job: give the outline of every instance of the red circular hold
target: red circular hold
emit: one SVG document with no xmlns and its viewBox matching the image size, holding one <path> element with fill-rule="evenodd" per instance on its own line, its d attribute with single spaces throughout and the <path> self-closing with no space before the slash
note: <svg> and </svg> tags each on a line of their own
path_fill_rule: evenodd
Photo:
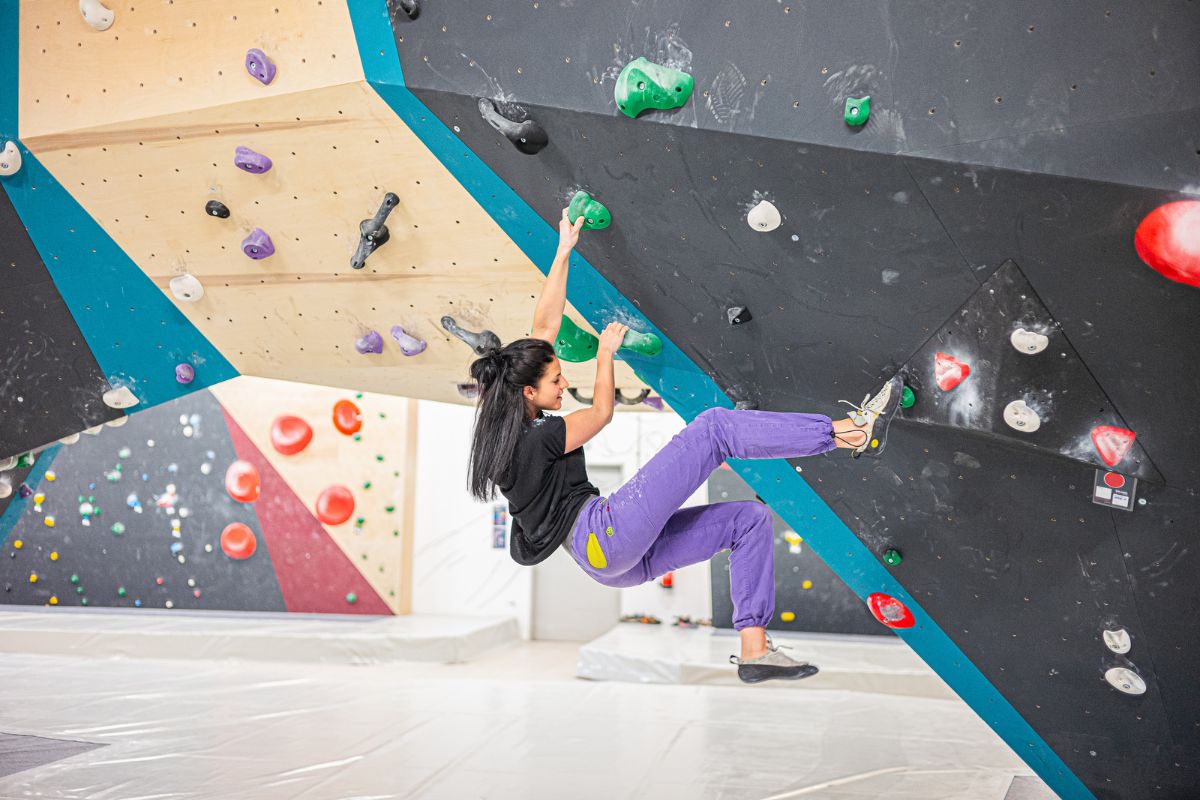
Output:
<svg viewBox="0 0 1200 800">
<path fill-rule="evenodd" d="M 1124 476 L 1118 473 L 1114 473 L 1110 472 L 1105 474 L 1103 480 L 1106 485 L 1114 489 L 1123 487 L 1126 483 Z"/>
<path fill-rule="evenodd" d="M 240 502 L 247 503 L 253 502 L 258 499 L 260 492 L 260 477 L 254 465 L 244 460 L 237 460 L 228 467 L 225 478 L 225 488 L 232 498 Z"/>
<path fill-rule="evenodd" d="M 361 412 L 355 404 L 348 400 L 340 400 L 333 406 L 333 423 L 340 432 L 346 435 L 351 435 L 359 431 L 362 426 L 362 417 Z"/>
<path fill-rule="evenodd" d="M 331 525 L 338 525 L 347 521 L 354 512 L 355 504 L 354 497 L 347 487 L 339 485 L 333 485 L 322 491 L 316 502 L 316 515 L 321 522 Z"/>
<path fill-rule="evenodd" d="M 1134 243 L 1136 252 L 1145 263 L 1168 279 L 1200 288 L 1200 201 L 1184 200 L 1165 204 L 1150 212 L 1139 225 L 1135 232 Z"/>
<path fill-rule="evenodd" d="M 898 600 L 888 595 L 881 593 L 873 593 L 868 596 L 868 605 L 873 615 L 880 623 L 892 628 L 912 628 L 915 624 L 915 619 L 909 610 Z"/>
<path fill-rule="evenodd" d="M 224 553 L 233 560 L 244 560 L 250 558 L 256 550 L 256 538 L 254 532 L 245 524 L 238 522 L 234 522 L 225 527 L 220 538 L 220 545 Z"/>
<path fill-rule="evenodd" d="M 271 438 L 274 449 L 278 452 L 285 455 L 293 455 L 300 452 L 310 443 L 313 433 L 311 426 L 302 418 L 292 415 L 281 415 L 273 421 L 271 429 Z"/>
</svg>

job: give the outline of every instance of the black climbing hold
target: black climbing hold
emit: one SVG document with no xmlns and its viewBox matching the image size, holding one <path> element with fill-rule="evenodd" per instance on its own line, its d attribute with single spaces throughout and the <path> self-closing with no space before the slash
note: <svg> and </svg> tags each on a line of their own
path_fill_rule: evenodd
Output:
<svg viewBox="0 0 1200 800">
<path fill-rule="evenodd" d="M 744 324 L 753 318 L 747 307 L 740 307 L 736 306 L 727 309 L 727 317 L 730 325 Z"/>
<path fill-rule="evenodd" d="M 530 155 L 538 154 L 548 143 L 548 138 L 543 128 L 535 121 L 529 118 L 528 112 L 522 107 L 512 103 L 497 103 L 488 98 L 479 98 L 478 108 L 485 121 L 508 138 L 520 152 Z"/>
<path fill-rule="evenodd" d="M 736 410 L 757 410 L 759 406 L 757 402 L 750 400 L 740 400 L 735 403 L 734 408 Z"/>
<path fill-rule="evenodd" d="M 452 317 L 448 316 L 441 317 L 441 324 L 443 328 L 470 346 L 477 356 L 484 356 L 492 348 L 498 349 L 502 346 L 500 339 L 494 332 L 484 329 L 477 333 L 461 328 Z"/>
<path fill-rule="evenodd" d="M 205 206 L 205 212 L 211 216 L 221 218 L 228 218 L 230 215 L 230 211 L 226 205 L 216 200 L 209 200 Z"/>
<path fill-rule="evenodd" d="M 615 393 L 615 399 L 617 403 L 624 405 L 637 405 L 641 403 L 650 395 L 650 389 L 644 389 L 637 395 L 633 398 L 627 398 L 619 388 Z"/>
<path fill-rule="evenodd" d="M 387 192 L 384 197 L 374 217 L 360 221 L 360 237 L 358 245 L 351 261 L 352 269 L 360 269 L 364 267 L 367 259 L 376 249 L 386 243 L 391 237 L 385 222 L 392 209 L 398 204 L 399 198 L 395 193 Z"/>
<path fill-rule="evenodd" d="M 419 0 L 387 0 L 387 7 L 389 12 L 389 16 L 392 20 L 401 19 L 412 21 L 416 20 L 420 13 L 420 4 Z"/>
</svg>

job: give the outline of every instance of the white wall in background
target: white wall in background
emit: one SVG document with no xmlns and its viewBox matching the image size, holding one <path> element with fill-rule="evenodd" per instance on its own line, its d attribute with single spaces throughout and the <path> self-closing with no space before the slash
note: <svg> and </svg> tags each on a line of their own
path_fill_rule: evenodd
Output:
<svg viewBox="0 0 1200 800">
<path fill-rule="evenodd" d="M 523 567 L 510 560 L 507 549 L 492 548 L 492 504 L 476 502 L 466 490 L 466 474 L 474 407 L 420 400 L 419 413 L 417 504 L 415 511 L 413 611 L 418 614 L 511 615 L 517 619 L 523 639 L 533 636 L 535 571 L 545 566 Z M 617 413 L 609 426 L 584 447 L 589 466 L 616 468 L 625 481 L 683 427 L 683 421 L 674 413 Z M 614 625 L 622 614 L 652 614 L 669 624 L 677 614 L 706 619 L 711 616 L 711 596 L 707 562 L 675 571 L 673 590 L 662 589 L 656 581 L 627 589 L 598 588 L 620 594 L 619 613 L 613 614 Z M 537 581 L 539 606 L 557 601 L 570 602 L 571 582 L 564 574 L 560 560 L 579 570 L 566 552 L 559 550 L 546 561 L 546 579 Z M 553 629 L 555 638 L 571 638 L 575 635 L 558 620 L 551 627 L 544 612 L 540 618 Z M 595 619 L 581 620 L 579 636 L 584 640 L 592 638 Z M 702 486 L 686 505 L 708 502 L 706 488 Z M 595 615 L 602 602 L 587 605 L 586 614 Z M 597 469 L 597 477 L 615 473 L 610 469 Z"/>
</svg>

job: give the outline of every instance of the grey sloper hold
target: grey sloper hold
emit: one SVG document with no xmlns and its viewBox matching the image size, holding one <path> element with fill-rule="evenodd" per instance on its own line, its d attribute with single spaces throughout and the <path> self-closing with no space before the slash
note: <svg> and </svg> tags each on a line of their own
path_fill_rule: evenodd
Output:
<svg viewBox="0 0 1200 800">
<path fill-rule="evenodd" d="M 395 193 L 387 192 L 384 197 L 379 208 L 373 217 L 360 221 L 360 236 L 358 245 L 351 261 L 352 269 L 362 269 L 365 265 L 367 258 L 390 239 L 390 233 L 385 223 L 388 216 L 398 203 L 399 199 Z"/>
<path fill-rule="evenodd" d="M 645 389 L 641 390 L 638 395 L 632 398 L 625 397 L 621 388 L 614 389 L 614 399 L 618 404 L 631 406 L 641 404 L 650 395 L 650 389 Z M 594 400 L 594 396 L 584 396 L 574 387 L 568 387 L 568 393 L 578 402 L 585 405 L 591 405 Z"/>
<path fill-rule="evenodd" d="M 479 98 L 478 108 L 485 121 L 502 134 L 521 152 L 528 155 L 534 155 L 541 151 L 548 143 L 548 137 L 544 130 L 536 121 L 529 119 L 526 111 L 519 106 L 509 103 L 499 105 L 489 98 Z"/>
<path fill-rule="evenodd" d="M 442 327 L 472 348 L 476 355 L 484 356 L 490 348 L 500 349 L 501 343 L 499 338 L 494 332 L 484 329 L 477 333 L 461 328 L 451 316 L 446 315 L 441 318 Z"/>
</svg>

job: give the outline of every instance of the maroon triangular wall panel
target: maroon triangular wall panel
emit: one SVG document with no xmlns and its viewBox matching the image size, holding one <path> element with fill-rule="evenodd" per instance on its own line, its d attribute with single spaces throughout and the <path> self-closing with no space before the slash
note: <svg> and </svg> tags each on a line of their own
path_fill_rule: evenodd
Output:
<svg viewBox="0 0 1200 800">
<path fill-rule="evenodd" d="M 261 482 L 260 498 L 253 505 L 259 519 L 265 543 L 276 571 L 276 577 L 288 611 L 297 612 L 391 615 L 392 611 L 317 520 L 227 411 L 223 409 L 231 438 L 238 457 L 253 464 L 258 471 Z M 357 596 L 356 604 L 347 603 L 346 596 L 352 592 Z"/>
</svg>

